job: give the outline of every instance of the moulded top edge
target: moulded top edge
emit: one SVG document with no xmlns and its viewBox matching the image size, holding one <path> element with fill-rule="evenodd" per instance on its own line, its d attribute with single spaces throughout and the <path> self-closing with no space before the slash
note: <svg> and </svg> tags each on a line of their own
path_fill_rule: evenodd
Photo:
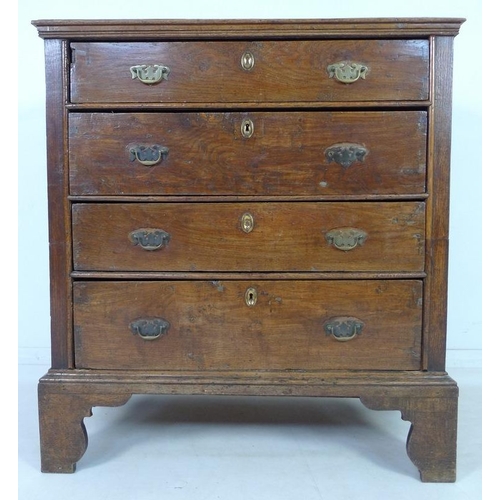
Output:
<svg viewBox="0 0 500 500">
<path fill-rule="evenodd" d="M 353 19 L 343 18 L 341 19 L 250 19 L 227 20 L 211 19 L 198 20 L 170 19 L 82 20 L 78 19 L 64 20 L 35 20 L 31 22 L 38 30 L 39 35 L 43 38 L 102 39 L 174 38 L 214 38 L 259 37 L 308 37 L 312 38 L 325 37 L 366 36 L 378 37 L 385 36 L 416 36 L 439 35 L 455 36 L 465 19 L 461 18 L 363 18 Z"/>
</svg>

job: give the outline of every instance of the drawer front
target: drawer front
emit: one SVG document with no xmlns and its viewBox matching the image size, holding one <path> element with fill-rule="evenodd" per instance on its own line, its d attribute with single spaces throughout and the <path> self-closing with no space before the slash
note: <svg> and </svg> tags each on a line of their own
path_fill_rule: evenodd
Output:
<svg viewBox="0 0 500 500">
<path fill-rule="evenodd" d="M 73 204 L 74 269 L 79 270 L 132 271 L 422 271 L 424 264 L 424 226 L 425 202 L 321 202 L 283 202 L 279 203 L 123 203 Z"/>
<path fill-rule="evenodd" d="M 118 195 L 122 194 L 153 195 L 343 195 L 424 193 L 425 187 L 427 113 L 422 111 L 402 111 L 398 112 L 315 112 L 177 113 L 71 113 L 69 118 L 70 172 L 70 190 L 73 195 Z"/>
<path fill-rule="evenodd" d="M 71 98 L 72 103 L 218 103 L 290 102 L 332 102 L 414 100 L 427 99 L 429 94 L 429 42 L 424 40 L 303 40 L 296 41 L 166 42 L 72 43 Z"/>
<path fill-rule="evenodd" d="M 192 282 L 184 281 L 142 282 L 75 282 L 74 287 L 74 329 L 77 368 L 159 370 L 277 370 L 298 369 L 317 370 L 332 369 L 415 370 L 420 368 L 420 351 L 422 316 L 422 283 L 416 280 L 367 281 L 244 281 Z M 254 305 L 247 305 L 250 288 L 254 301 Z"/>
</svg>

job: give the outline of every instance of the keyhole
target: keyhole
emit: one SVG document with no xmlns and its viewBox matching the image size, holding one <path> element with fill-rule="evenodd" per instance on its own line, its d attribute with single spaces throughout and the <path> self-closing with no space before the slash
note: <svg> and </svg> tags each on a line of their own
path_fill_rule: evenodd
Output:
<svg viewBox="0 0 500 500">
<path fill-rule="evenodd" d="M 241 132 L 243 137 L 245 138 L 249 138 L 253 135 L 254 129 L 254 125 L 251 119 L 246 119 L 242 121 L 241 128 Z"/>
<path fill-rule="evenodd" d="M 257 292 L 255 288 L 251 287 L 246 290 L 245 297 L 245 301 L 247 305 L 247 306 L 252 307 L 256 305 L 257 301 Z"/>
</svg>

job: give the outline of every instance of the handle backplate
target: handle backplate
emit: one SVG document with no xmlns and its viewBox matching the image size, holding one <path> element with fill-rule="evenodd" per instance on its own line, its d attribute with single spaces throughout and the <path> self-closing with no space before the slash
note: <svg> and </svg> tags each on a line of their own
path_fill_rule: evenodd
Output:
<svg viewBox="0 0 500 500">
<path fill-rule="evenodd" d="M 338 249 L 344 251 L 348 251 L 363 245 L 367 238 L 368 234 L 364 231 L 360 229 L 351 227 L 346 227 L 344 228 L 338 228 L 330 231 L 325 234 L 325 238 L 328 243 Z"/>
<path fill-rule="evenodd" d="M 139 228 L 129 233 L 129 240 L 135 245 L 139 245 L 143 250 L 153 251 L 157 250 L 168 244 L 171 238 L 170 234 L 160 229 L 152 228 Z"/>
<path fill-rule="evenodd" d="M 153 166 L 159 163 L 162 159 L 166 159 L 169 151 L 167 147 L 158 145 L 135 145 L 129 148 L 129 158 L 131 162 L 136 160 L 140 163 L 145 166 Z"/>
<path fill-rule="evenodd" d="M 329 163 L 334 162 L 345 168 L 350 167 L 355 162 L 363 162 L 368 153 L 368 149 L 362 145 L 354 143 L 337 143 L 326 149 L 325 154 L 326 158 Z"/>
<path fill-rule="evenodd" d="M 364 324 L 361 320 L 355 317 L 335 317 L 328 320 L 324 323 L 324 330 L 327 336 L 330 336 L 339 341 L 348 341 L 361 334 Z"/>
<path fill-rule="evenodd" d="M 350 84 L 355 82 L 360 79 L 365 79 L 369 68 L 365 64 L 349 61 L 341 61 L 327 66 L 327 71 L 330 78 L 333 78 L 344 84 Z"/>
<path fill-rule="evenodd" d="M 130 67 L 130 71 L 133 79 L 137 79 L 143 83 L 149 85 L 156 84 L 163 80 L 167 80 L 170 70 L 167 66 L 154 64 L 155 65 L 137 65 Z"/>
<path fill-rule="evenodd" d="M 166 333 L 170 327 L 170 323 L 163 318 L 153 317 L 148 317 L 144 318 L 139 318 L 133 321 L 128 325 L 133 334 L 139 335 L 142 339 L 147 340 L 154 340 L 158 338 L 162 335 Z"/>
</svg>

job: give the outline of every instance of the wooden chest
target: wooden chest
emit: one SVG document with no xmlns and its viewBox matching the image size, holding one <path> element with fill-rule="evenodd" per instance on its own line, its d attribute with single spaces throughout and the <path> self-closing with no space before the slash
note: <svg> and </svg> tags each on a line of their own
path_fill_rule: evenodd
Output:
<svg viewBox="0 0 500 500">
<path fill-rule="evenodd" d="M 87 446 L 83 420 L 94 406 L 122 405 L 134 394 L 197 394 L 356 397 L 371 409 L 398 410 L 412 425 L 406 450 L 426 482 L 455 481 L 457 385 L 445 372 L 445 359 L 452 43 L 463 19 L 361 19 L 357 20 L 258 21 L 33 21 L 46 47 L 48 168 L 51 278 L 52 367 L 39 383 L 42 472 L 72 472 Z"/>
</svg>

